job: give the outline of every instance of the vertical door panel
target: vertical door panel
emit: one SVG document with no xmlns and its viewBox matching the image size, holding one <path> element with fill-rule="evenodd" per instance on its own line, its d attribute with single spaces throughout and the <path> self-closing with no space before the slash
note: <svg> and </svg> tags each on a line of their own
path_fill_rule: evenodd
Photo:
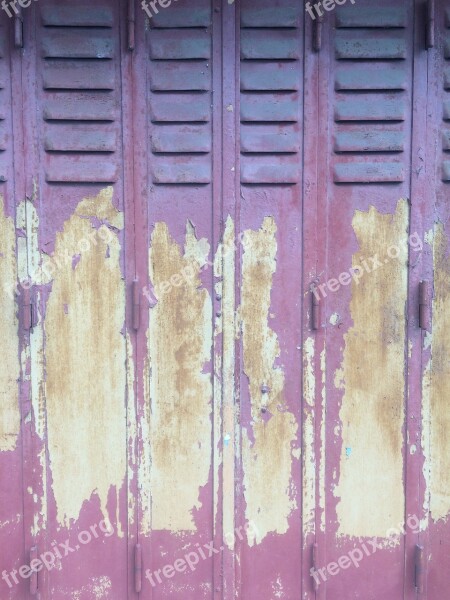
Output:
<svg viewBox="0 0 450 600">
<path fill-rule="evenodd" d="M 450 112 L 449 75 L 450 6 L 447 1 L 437 4 L 435 29 L 436 45 L 429 52 L 430 65 L 429 72 L 429 100 L 428 123 L 429 133 L 428 150 L 430 158 L 430 181 L 425 216 L 428 257 L 426 279 L 434 283 L 432 310 L 432 331 L 423 336 L 423 379 L 422 383 L 423 421 L 422 443 L 425 457 L 423 474 L 425 491 L 424 506 L 428 513 L 428 541 L 425 545 L 425 556 L 428 561 L 427 597 L 433 600 L 442 596 L 449 587 L 449 574 L 446 568 L 450 551 L 450 531 L 448 521 L 450 510 L 449 451 L 448 441 L 449 437 L 448 396 L 450 373 L 449 357 L 450 353 L 449 325 L 450 313 L 450 274 L 449 267 L 450 233 L 448 224 L 449 214 L 449 148 L 448 141 Z"/>
<path fill-rule="evenodd" d="M 39 555 L 46 551 L 54 567 L 40 571 L 37 586 L 43 597 L 128 598 L 127 555 L 129 532 L 127 494 L 128 460 L 127 401 L 133 404 L 132 357 L 125 305 L 132 260 L 126 253 L 127 239 L 133 237 L 132 228 L 125 232 L 123 180 L 122 130 L 119 5 L 96 2 L 78 7 L 68 2 L 56 4 L 44 1 L 30 8 L 24 59 L 25 111 L 29 141 L 26 151 L 26 174 L 27 196 L 24 206 L 28 247 L 28 269 L 33 285 L 32 295 L 37 309 L 30 344 L 35 463 L 38 489 L 28 490 L 35 498 L 32 534 Z"/>
<path fill-rule="evenodd" d="M 142 174 L 148 184 L 139 202 L 147 228 L 137 236 L 139 264 L 146 286 L 144 292 L 147 317 L 141 329 L 139 368 L 143 370 L 140 464 L 141 513 L 139 531 L 143 550 L 145 575 L 143 591 L 155 598 L 211 598 L 222 584 L 214 578 L 215 563 L 221 560 L 218 542 L 215 553 L 206 546 L 215 542 L 215 522 L 219 523 L 218 506 L 218 465 L 212 456 L 217 451 L 220 398 L 214 388 L 214 337 L 220 329 L 220 302 L 215 299 L 213 264 L 218 242 L 214 225 L 220 200 L 220 145 L 213 143 L 213 107 L 220 112 L 220 93 L 213 97 L 213 77 L 220 76 L 220 55 L 213 45 L 220 42 L 213 36 L 213 8 L 209 0 L 199 0 L 190 4 L 189 10 L 178 4 L 161 11 L 146 23 L 145 38 L 139 38 L 143 44 L 138 81 L 141 112 L 138 116 L 138 140 L 143 152 Z"/>
<path fill-rule="evenodd" d="M 327 16 L 320 59 L 320 86 L 318 178 L 319 209 L 325 224 L 318 234 L 319 256 L 315 294 L 320 307 L 322 333 L 317 338 L 323 373 L 316 373 L 316 399 L 323 393 L 326 405 L 324 426 L 318 430 L 319 444 L 322 449 L 319 476 L 317 550 L 313 574 L 319 598 L 403 597 L 407 538 L 392 533 L 405 525 L 405 465 L 409 451 L 404 433 L 408 413 L 405 359 L 408 347 L 408 325 L 406 317 L 409 253 L 414 254 L 408 244 L 411 196 L 410 181 L 413 36 L 413 13 L 411 3 L 399 2 L 374 7 L 367 2 L 337 8 Z M 406 597 L 412 597 L 409 586 Z"/>
<path fill-rule="evenodd" d="M 19 322 L 23 325 L 19 314 L 18 277 L 19 267 L 17 259 L 16 228 L 16 196 L 19 192 L 15 184 L 13 108 L 16 113 L 17 106 L 13 104 L 14 94 L 20 97 L 19 65 L 11 43 L 12 26 L 10 21 L 3 12 L 0 18 L 0 280 L 1 285 L 0 302 L 0 336 L 2 340 L 2 363 L 0 369 L 0 498 L 0 543 L 3 549 L 0 560 L 0 597 L 11 599 L 23 597 L 27 589 L 27 582 L 17 576 L 17 569 L 24 563 L 23 530 L 24 525 L 22 488 L 23 480 L 23 439 L 21 424 L 26 406 L 20 401 L 25 392 L 20 383 L 21 374 Z M 20 172 L 20 160 L 17 166 Z M 16 132 L 19 139 L 21 132 Z"/>
<path fill-rule="evenodd" d="M 240 200 L 238 204 L 239 280 L 238 313 L 241 450 L 237 480 L 237 521 L 247 530 L 240 546 L 240 594 L 242 598 L 287 596 L 298 597 L 301 587 L 301 528 L 302 490 L 300 461 L 301 427 L 301 323 L 302 237 L 303 61 L 303 18 L 300 4 L 288 1 L 273 3 L 247 1 L 240 4 Z"/>
</svg>

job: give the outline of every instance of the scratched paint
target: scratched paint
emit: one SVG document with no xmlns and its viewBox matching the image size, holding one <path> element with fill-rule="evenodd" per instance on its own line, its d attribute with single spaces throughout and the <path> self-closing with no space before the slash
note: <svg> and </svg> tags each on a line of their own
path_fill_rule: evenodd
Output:
<svg viewBox="0 0 450 600">
<path fill-rule="evenodd" d="M 16 241 L 14 219 L 5 215 L 3 199 L 0 195 L 0 281 L 3 289 L 0 295 L 0 337 L 2 341 L 2 358 L 0 368 L 0 451 L 10 451 L 15 448 L 20 427 L 20 415 L 18 395 L 18 383 L 20 367 L 18 349 L 19 345 L 15 298 L 14 294 L 17 278 Z"/>
<path fill-rule="evenodd" d="M 287 410 L 284 395 L 285 375 L 282 367 L 276 364 L 281 352 L 277 336 L 268 323 L 271 301 L 272 280 L 276 269 L 277 242 L 276 237 L 277 228 L 273 217 L 266 217 L 258 231 L 246 230 L 243 236 L 242 288 L 240 313 L 243 348 L 244 371 L 248 379 L 251 408 L 251 429 L 244 429 L 242 436 L 242 453 L 247 520 L 258 523 L 258 531 L 248 531 L 248 541 L 250 545 L 259 544 L 271 532 L 282 534 L 288 530 L 288 518 L 297 505 L 291 494 L 291 475 L 293 456 L 292 446 L 297 434 L 297 424 L 293 415 Z"/>
<path fill-rule="evenodd" d="M 448 254 L 448 239 L 443 226 L 440 222 L 435 228 L 433 243 L 434 272 L 433 328 L 431 342 L 431 362 L 425 374 L 425 385 L 428 389 L 424 390 L 424 429 L 427 429 L 428 443 L 425 448 L 426 460 L 425 467 L 428 472 L 428 487 L 431 516 L 436 521 L 447 518 L 450 513 L 450 413 L 448 403 L 450 392 L 450 265 Z M 427 398 L 429 405 L 427 410 Z"/>
<path fill-rule="evenodd" d="M 94 198 L 88 198 L 80 202 L 73 215 L 65 222 L 62 232 L 57 233 L 53 261 L 59 266 L 53 275 L 52 287 L 47 304 L 45 321 L 46 355 L 46 388 L 49 454 L 58 522 L 67 526 L 79 516 L 83 504 L 94 494 L 98 497 L 103 515 L 107 517 L 107 501 L 110 490 L 115 489 L 116 495 L 122 486 L 126 471 L 126 412 L 125 408 L 126 386 L 126 342 L 122 333 L 125 317 L 125 289 L 120 267 L 121 249 L 117 231 L 123 229 L 123 215 L 112 204 L 112 188 L 107 188 Z M 95 233 L 90 218 L 107 226 L 109 235 Z M 80 258 L 74 265 L 71 259 L 75 255 Z M 90 242 L 82 244 L 81 239 Z"/>
<path fill-rule="evenodd" d="M 150 310 L 150 323 L 148 335 L 150 366 L 150 420 L 151 468 L 152 526 L 153 530 L 192 531 L 196 529 L 193 511 L 201 507 L 199 497 L 200 489 L 208 483 L 211 461 L 211 445 L 212 377 L 208 370 L 212 349 L 212 306 L 210 294 L 202 286 L 199 270 L 206 262 L 210 246 L 205 239 L 197 240 L 193 225 L 188 221 L 184 251 L 171 236 L 166 224 L 158 221 L 153 230 L 149 255 L 150 278 L 158 300 L 156 306 Z"/>
<path fill-rule="evenodd" d="M 404 413 L 405 304 L 407 295 L 407 243 L 408 205 L 405 200 L 399 200 L 394 214 L 381 214 L 373 206 L 366 212 L 356 211 L 353 220 L 353 227 L 360 249 L 353 255 L 353 268 L 357 269 L 365 258 L 377 255 L 384 260 L 388 255 L 388 249 L 395 245 L 399 251 L 398 258 L 388 260 L 378 269 L 364 275 L 358 283 L 353 282 L 350 308 L 353 325 L 344 336 L 345 344 L 342 368 L 336 372 L 335 385 L 344 391 L 340 413 L 342 425 L 342 446 L 339 481 L 335 494 L 339 499 L 337 510 L 340 535 L 386 537 L 386 531 L 396 523 L 402 522 L 404 511 L 402 432 Z"/>
</svg>

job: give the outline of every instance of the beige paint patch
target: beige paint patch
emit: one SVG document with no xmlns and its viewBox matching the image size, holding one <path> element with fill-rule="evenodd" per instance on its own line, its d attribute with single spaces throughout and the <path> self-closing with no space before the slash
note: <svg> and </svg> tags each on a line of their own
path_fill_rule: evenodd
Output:
<svg viewBox="0 0 450 600">
<path fill-rule="evenodd" d="M 360 249 L 353 257 L 353 268 L 357 268 L 365 258 L 377 255 L 385 260 L 389 248 L 395 245 L 400 253 L 398 258 L 389 260 L 375 271 L 364 274 L 358 285 L 353 281 L 350 309 L 354 324 L 345 335 L 345 347 L 342 368 L 336 373 L 335 384 L 344 391 L 340 416 L 342 424 L 342 447 L 339 482 L 335 492 L 340 499 L 337 506 L 339 534 L 357 537 L 386 537 L 387 530 L 403 520 L 404 510 L 403 465 L 403 438 L 404 408 L 405 306 L 407 295 L 407 247 L 408 205 L 405 200 L 400 200 L 393 215 L 380 214 L 372 205 L 368 212 L 355 211 L 353 226 Z"/>
<path fill-rule="evenodd" d="M 0 298 L 0 337 L 3 349 L 0 370 L 0 451 L 12 451 L 16 446 L 20 425 L 19 391 L 18 382 L 20 370 L 19 351 L 18 326 L 16 311 L 15 292 L 17 281 L 16 241 L 15 223 L 13 219 L 5 215 L 3 199 L 0 195 L 0 283 L 2 287 Z"/>
<path fill-rule="evenodd" d="M 223 524 L 224 542 L 231 551 L 234 545 L 233 536 L 226 535 L 235 530 L 235 500 L 234 496 L 235 480 L 235 457 L 239 455 L 239 435 L 238 414 L 235 403 L 236 396 L 235 383 L 235 244 L 235 228 L 232 219 L 228 216 L 226 223 L 221 251 L 221 273 L 223 278 L 222 293 L 223 343 L 219 351 L 222 350 L 222 392 L 223 428 L 222 432 L 223 454 Z"/>
<path fill-rule="evenodd" d="M 102 236 L 92 228 L 89 217 L 97 217 L 117 229 L 123 228 L 123 216 L 112 205 L 112 188 L 106 188 L 95 198 L 83 200 L 56 238 L 53 260 L 59 266 L 55 273 L 47 305 L 45 322 L 46 352 L 46 387 L 49 452 L 58 523 L 66 526 L 78 518 L 83 504 L 94 494 L 98 496 L 103 514 L 107 517 L 106 504 L 110 488 L 121 489 L 126 472 L 126 342 L 122 332 L 125 319 L 125 288 L 120 267 L 120 242 L 116 233 L 103 227 Z M 72 256 L 79 256 L 78 262 L 72 264 Z"/>
<path fill-rule="evenodd" d="M 185 253 L 171 237 L 167 225 L 159 221 L 153 230 L 149 255 L 150 276 L 154 288 L 161 290 L 156 306 L 150 310 L 149 343 L 150 371 L 150 424 L 151 462 L 152 528 L 156 530 L 184 531 L 195 530 L 193 511 L 201 506 L 199 498 L 200 488 L 207 484 L 211 465 L 211 447 L 212 377 L 208 370 L 208 364 L 212 359 L 212 303 L 208 291 L 200 287 L 199 266 L 205 254 L 205 240 L 197 241 L 191 223 L 187 224 Z M 174 283 L 167 288 L 163 285 L 170 280 Z"/>
<path fill-rule="evenodd" d="M 429 470 L 429 486 L 431 515 L 434 521 L 445 519 L 450 515 L 450 412 L 449 408 L 450 386 L 450 275 L 449 240 L 445 233 L 443 225 L 439 223 L 435 228 L 434 237 L 434 289 L 433 312 L 433 325 L 431 351 L 432 356 L 429 377 L 429 449 L 427 453 L 427 463 Z"/>
<path fill-rule="evenodd" d="M 242 242 L 244 251 L 242 270 L 242 285 L 240 314 L 243 343 L 244 370 L 248 378 L 251 403 L 252 432 L 244 430 L 242 436 L 242 452 L 247 520 L 257 524 L 257 532 L 248 531 L 249 545 L 258 544 L 271 532 L 282 534 L 288 530 L 288 518 L 297 505 L 292 493 L 291 475 L 293 455 L 292 445 L 296 438 L 298 426 L 292 413 L 286 410 L 284 391 L 285 376 L 282 368 L 274 365 L 281 353 L 277 336 L 268 323 L 271 300 L 272 281 L 276 268 L 277 239 L 274 218 L 266 217 L 258 231 L 245 230 Z"/>
</svg>

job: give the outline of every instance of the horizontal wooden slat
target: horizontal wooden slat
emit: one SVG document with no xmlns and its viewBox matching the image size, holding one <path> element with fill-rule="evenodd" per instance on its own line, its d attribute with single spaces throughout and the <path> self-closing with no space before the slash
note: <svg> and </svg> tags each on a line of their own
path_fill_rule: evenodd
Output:
<svg viewBox="0 0 450 600">
<path fill-rule="evenodd" d="M 405 7 L 355 6 L 336 7 L 336 26 L 340 28 L 342 27 L 351 28 L 393 28 L 406 27 L 407 23 L 407 15 Z"/>
<path fill-rule="evenodd" d="M 368 97 L 353 96 L 337 100 L 335 106 L 335 121 L 385 121 L 404 120 L 406 113 L 406 106 L 403 98 L 394 99 L 372 95 Z"/>
<path fill-rule="evenodd" d="M 150 74 L 150 86 L 153 91 L 208 91 L 211 87 L 211 69 L 209 63 L 205 61 L 161 61 L 163 62 L 156 61 L 151 65 Z"/>
<path fill-rule="evenodd" d="M 450 88 L 450 65 L 448 64 L 444 66 L 444 89 L 449 90 Z"/>
<path fill-rule="evenodd" d="M 247 27 L 263 28 L 268 27 L 299 27 L 301 5 L 298 2 L 297 6 L 287 6 L 252 8 L 242 7 L 241 12 L 241 27 Z"/>
<path fill-rule="evenodd" d="M 92 27 L 112 27 L 113 23 L 113 12 L 111 8 L 106 6 L 78 5 L 78 3 L 71 6 L 62 6 L 55 4 L 43 6 L 41 10 L 42 23 L 46 26 L 69 26 Z"/>
<path fill-rule="evenodd" d="M 153 152 L 177 153 L 203 153 L 210 152 L 212 144 L 211 139 L 211 132 L 209 126 L 185 126 L 187 125 L 178 126 L 168 125 L 164 126 L 155 126 L 151 139 Z"/>
<path fill-rule="evenodd" d="M 353 131 L 351 132 L 338 132 L 335 136 L 334 150 L 337 152 L 395 152 L 404 151 L 405 147 L 404 135 L 402 132 L 382 131 Z"/>
<path fill-rule="evenodd" d="M 443 104 L 443 116 L 444 120 L 449 121 L 450 119 L 450 100 L 445 100 Z M 0 108 L 0 113 L 1 113 L 1 109 Z M 0 114 L 0 119 L 1 117 L 1 115 Z"/>
<path fill-rule="evenodd" d="M 446 31 L 445 33 L 444 40 L 444 55 L 446 59 L 450 59 L 450 31 Z"/>
<path fill-rule="evenodd" d="M 206 184 L 211 182 L 211 162 L 209 157 L 191 156 L 187 158 L 181 157 L 169 157 L 165 156 L 160 160 L 154 159 L 153 164 L 152 179 L 155 184 Z"/>
<path fill-rule="evenodd" d="M 290 94 L 249 94 L 243 93 L 241 96 L 241 120 L 251 122 L 296 122 L 299 118 L 299 99 L 298 94 L 294 93 Z"/>
<path fill-rule="evenodd" d="M 241 183 L 246 184 L 294 184 L 299 182 L 300 178 L 300 168 L 298 164 L 292 163 L 285 163 L 276 157 L 271 157 L 270 160 L 250 160 L 243 157 L 241 161 Z"/>
<path fill-rule="evenodd" d="M 276 60 L 283 59 L 300 59 L 300 49 L 299 36 L 297 30 L 269 30 L 260 29 L 256 30 L 241 30 L 241 58 L 246 59 L 272 59 Z"/>
<path fill-rule="evenodd" d="M 91 155 L 47 155 L 47 162 L 45 170 L 46 181 L 50 183 L 114 183 L 118 178 L 118 167 L 111 160 L 106 158 L 99 160 L 99 156 Z"/>
<path fill-rule="evenodd" d="M 450 161 L 444 161 L 443 164 L 443 173 L 442 177 L 443 181 L 447 182 L 450 181 Z"/>
<path fill-rule="evenodd" d="M 442 132 L 443 142 L 443 149 L 446 150 L 450 150 L 450 130 L 447 129 Z"/>
<path fill-rule="evenodd" d="M 369 38 L 364 32 L 343 30 L 336 32 L 335 44 L 336 56 L 339 59 L 354 59 L 358 60 L 377 59 L 405 59 L 407 55 L 407 49 L 405 37 L 402 33 L 396 31 L 390 32 L 372 32 Z"/>
<path fill-rule="evenodd" d="M 56 93 L 50 96 L 44 103 L 43 118 L 47 120 L 68 120 L 72 121 L 85 120 L 114 121 L 116 114 L 115 99 L 108 93 L 101 93 L 95 94 L 87 93 Z"/>
<path fill-rule="evenodd" d="M 202 27 L 208 27 L 211 23 L 211 11 L 209 7 L 202 8 L 193 6 L 191 7 L 184 7 L 176 6 L 172 0 L 169 10 L 159 8 L 158 14 L 153 14 L 149 24 L 153 28 L 179 28 Z"/>
<path fill-rule="evenodd" d="M 99 29 L 94 31 L 89 28 L 60 28 L 45 30 L 42 40 L 42 56 L 46 58 L 90 58 L 109 59 L 114 57 L 114 42 L 111 31 L 106 29 Z"/>
<path fill-rule="evenodd" d="M 402 163 L 386 162 L 367 162 L 359 163 L 355 162 L 351 163 L 339 163 L 334 166 L 334 182 L 339 183 L 379 183 L 400 182 L 404 181 L 404 169 Z"/>
<path fill-rule="evenodd" d="M 10 136 L 9 136 L 3 123 L 0 123 L 0 151 L 5 151 L 7 148 L 8 141 L 10 140 Z"/>
<path fill-rule="evenodd" d="M 203 94 L 175 94 L 166 93 L 162 94 L 153 94 L 151 102 L 151 119 L 155 122 L 206 122 L 210 120 L 211 106 L 211 101 L 209 95 Z"/>
<path fill-rule="evenodd" d="M 402 90 L 406 89 L 407 83 L 407 72 L 403 64 L 381 63 L 359 65 L 351 64 L 340 64 L 336 70 L 335 81 L 335 90 Z"/>
<path fill-rule="evenodd" d="M 52 59 L 43 63 L 43 83 L 44 89 L 77 89 L 84 90 L 99 89 L 112 90 L 115 86 L 115 69 L 112 61 L 103 61 L 81 60 L 76 61 Z"/>
<path fill-rule="evenodd" d="M 293 62 L 283 63 L 272 62 L 268 63 L 248 62 L 243 61 L 241 65 L 241 90 L 252 91 L 295 91 L 300 89 L 300 70 L 297 63 Z"/>
<path fill-rule="evenodd" d="M 5 57 L 6 48 L 7 34 L 7 30 L 6 30 L 4 25 L 0 25 L 0 59 Z"/>
<path fill-rule="evenodd" d="M 251 125 L 247 125 L 243 124 L 241 128 L 241 151 L 251 153 L 297 153 L 300 149 L 299 131 L 295 131 L 293 126 Z"/>
<path fill-rule="evenodd" d="M 46 132 L 44 138 L 44 148 L 48 151 L 98 152 L 114 152 L 117 148 L 117 133 L 113 131 L 104 131 L 100 128 L 93 129 L 78 125 L 70 127 L 63 125 L 53 124 Z"/>
<path fill-rule="evenodd" d="M 209 31 L 203 30 L 152 30 L 150 34 L 150 58 L 155 59 L 205 59 L 210 58 L 211 52 L 211 37 Z"/>
</svg>

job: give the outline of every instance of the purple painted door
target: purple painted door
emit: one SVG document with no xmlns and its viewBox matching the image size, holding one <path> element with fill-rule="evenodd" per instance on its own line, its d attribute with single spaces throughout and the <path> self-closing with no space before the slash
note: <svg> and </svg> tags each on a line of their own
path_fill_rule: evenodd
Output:
<svg viewBox="0 0 450 600">
<path fill-rule="evenodd" d="M 448 229 L 450 4 L 437 0 L 327 1 L 308 10 L 295 0 L 182 0 L 140 4 L 125 0 L 80 2 L 38 0 L 15 16 L 12 5 L 0 15 L 0 262 L 3 356 L 0 372 L 0 598 L 53 600 L 214 598 L 331 600 L 444 598 L 450 583 L 448 574 L 450 491 L 448 474 L 449 290 Z"/>
</svg>

